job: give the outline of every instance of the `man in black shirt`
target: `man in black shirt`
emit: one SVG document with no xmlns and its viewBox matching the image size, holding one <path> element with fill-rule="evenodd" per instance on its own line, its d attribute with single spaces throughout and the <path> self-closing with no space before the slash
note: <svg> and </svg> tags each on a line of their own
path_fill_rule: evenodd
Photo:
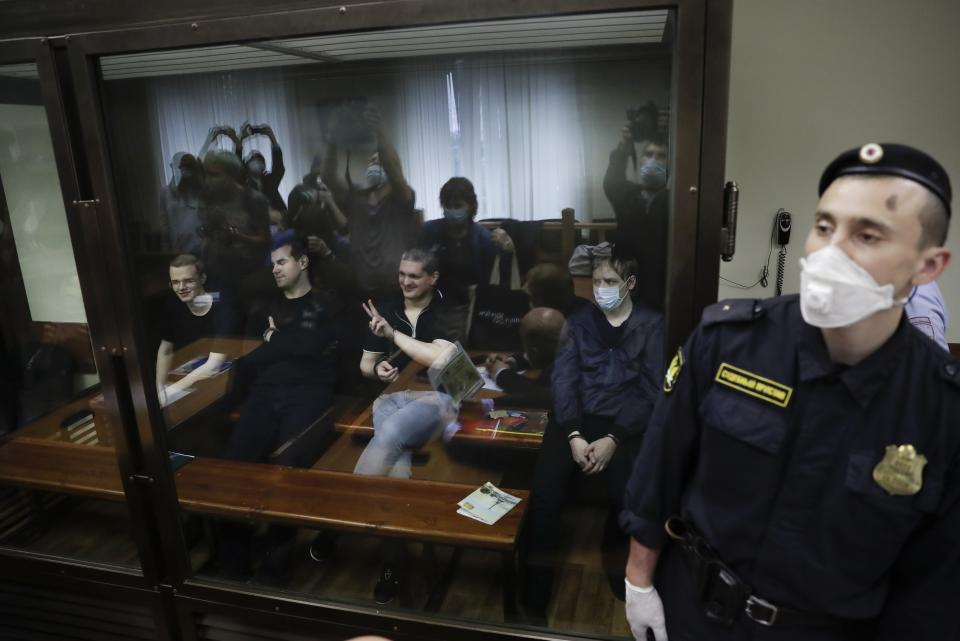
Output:
<svg viewBox="0 0 960 641">
<path fill-rule="evenodd" d="M 410 249 L 401 256 L 398 273 L 401 296 L 378 306 L 371 301 L 363 306 L 370 319 L 370 331 L 361 362 L 361 370 L 365 376 L 389 383 L 397 379 L 400 370 L 412 360 L 424 366 L 429 366 L 452 351 L 453 344 L 439 336 L 436 317 L 443 304 L 443 295 L 433 288 L 439 276 L 436 258 L 428 250 Z M 377 397 L 373 407 L 374 435 L 357 462 L 353 473 L 365 475 L 386 475 L 403 478 L 411 476 L 410 461 L 412 450 L 424 445 L 457 416 L 457 409 L 449 395 L 437 392 L 420 392 L 403 390 Z M 387 604 L 396 596 L 400 583 L 396 570 L 403 553 L 399 546 L 386 546 L 384 553 L 386 560 L 374 592 L 376 603 Z"/>
<path fill-rule="evenodd" d="M 316 453 L 290 446 L 279 457 L 268 459 L 273 451 L 313 423 L 330 407 L 336 378 L 337 329 L 331 317 L 331 303 L 312 287 L 307 271 L 309 262 L 303 245 L 291 230 L 275 236 L 271 258 L 274 279 L 281 292 L 263 311 L 262 332 L 264 343 L 239 361 L 238 378 L 247 379 L 249 392 L 224 453 L 224 459 L 274 464 L 296 467 L 307 467 L 312 464 Z M 286 573 L 288 557 L 294 542 L 295 529 L 272 526 L 268 535 L 270 548 L 260 570 L 261 580 L 282 583 Z M 218 559 L 222 572 L 227 575 L 242 575 L 249 572 L 250 532 L 231 526 L 226 537 L 221 539 L 221 555 Z"/>
<path fill-rule="evenodd" d="M 169 267 L 170 285 L 177 299 L 170 297 L 165 303 L 165 309 L 159 320 L 160 345 L 158 349 L 156 367 L 156 380 L 162 403 L 167 394 L 176 389 L 187 389 L 196 381 L 218 373 L 226 355 L 214 344 L 206 362 L 170 386 L 164 387 L 167 376 L 171 368 L 174 352 L 203 338 L 218 338 L 239 334 L 240 322 L 238 311 L 217 292 L 205 292 L 206 275 L 203 262 L 193 255 L 183 254 L 174 258 Z"/>
</svg>

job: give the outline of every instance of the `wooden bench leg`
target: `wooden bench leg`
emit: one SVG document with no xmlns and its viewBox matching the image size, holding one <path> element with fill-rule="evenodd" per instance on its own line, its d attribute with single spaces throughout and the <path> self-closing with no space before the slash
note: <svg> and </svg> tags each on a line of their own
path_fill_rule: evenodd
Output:
<svg viewBox="0 0 960 641">
<path fill-rule="evenodd" d="M 432 544 L 428 544 L 431 561 L 432 587 L 423 611 L 433 613 L 438 612 L 442 605 L 453 579 L 454 574 L 459 566 L 462 550 L 458 547 L 454 547 L 450 560 L 439 572 L 434 548 Z"/>
</svg>

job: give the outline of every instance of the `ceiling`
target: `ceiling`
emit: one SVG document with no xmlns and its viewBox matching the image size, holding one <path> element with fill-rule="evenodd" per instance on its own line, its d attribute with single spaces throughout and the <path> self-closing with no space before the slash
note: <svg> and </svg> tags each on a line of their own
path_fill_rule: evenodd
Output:
<svg viewBox="0 0 960 641">
<path fill-rule="evenodd" d="M 663 42 L 669 10 L 622 12 L 450 24 L 276 40 L 254 43 L 102 57 L 101 66 L 105 80 L 254 69 L 305 64 L 324 65 L 363 60 L 404 58 L 499 51 L 567 50 L 594 47 L 652 44 Z M 9 75 L 5 68 L 0 70 L 0 75 Z"/>
</svg>

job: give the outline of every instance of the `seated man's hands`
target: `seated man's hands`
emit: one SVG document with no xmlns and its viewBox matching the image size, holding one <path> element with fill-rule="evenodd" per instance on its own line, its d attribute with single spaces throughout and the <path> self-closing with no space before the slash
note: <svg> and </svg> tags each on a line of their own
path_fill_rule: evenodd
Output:
<svg viewBox="0 0 960 641">
<path fill-rule="evenodd" d="M 499 373 L 507 369 L 512 369 L 516 367 L 516 362 L 512 357 L 500 354 L 492 354 L 486 358 L 485 365 L 488 375 L 491 379 L 495 380 Z"/>
<path fill-rule="evenodd" d="M 616 441 L 608 435 L 592 442 L 587 446 L 585 454 L 587 459 L 587 464 L 583 469 L 584 473 L 589 474 L 595 474 L 603 471 L 608 465 L 613 456 L 617 446 Z"/>
<path fill-rule="evenodd" d="M 573 459 L 583 471 L 589 463 L 587 456 L 587 450 L 589 445 L 583 437 L 579 436 L 574 436 L 569 439 L 570 446 Z"/>
<path fill-rule="evenodd" d="M 364 310 L 370 318 L 369 327 L 372 333 L 377 336 L 385 338 L 392 341 L 394 336 L 394 330 L 387 320 L 380 315 L 372 300 L 368 300 L 368 302 L 362 304 Z"/>
<path fill-rule="evenodd" d="M 396 380 L 399 375 L 399 369 L 391 364 L 388 360 L 383 360 L 376 364 L 375 371 L 379 380 L 386 383 L 390 383 Z"/>
<path fill-rule="evenodd" d="M 272 316 L 268 316 L 268 327 L 263 333 L 262 337 L 265 342 L 269 342 L 275 333 L 279 331 L 276 325 Z"/>
</svg>

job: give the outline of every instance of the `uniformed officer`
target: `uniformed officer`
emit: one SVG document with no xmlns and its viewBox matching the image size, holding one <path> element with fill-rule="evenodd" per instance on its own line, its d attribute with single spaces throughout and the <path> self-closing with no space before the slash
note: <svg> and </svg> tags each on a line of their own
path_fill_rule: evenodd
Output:
<svg viewBox="0 0 960 641">
<path fill-rule="evenodd" d="M 913 288 L 938 278 L 951 258 L 944 246 L 950 211 L 951 186 L 943 167 L 923 152 L 898 144 L 870 144 L 841 154 L 822 174 L 815 224 L 807 239 L 799 296 L 721 302 L 706 309 L 701 322 L 671 364 L 628 489 L 621 524 L 633 536 L 627 570 L 627 618 L 638 641 L 651 630 L 659 641 L 685 639 L 867 639 L 960 640 L 960 365 L 908 322 L 902 308 Z"/>
</svg>

